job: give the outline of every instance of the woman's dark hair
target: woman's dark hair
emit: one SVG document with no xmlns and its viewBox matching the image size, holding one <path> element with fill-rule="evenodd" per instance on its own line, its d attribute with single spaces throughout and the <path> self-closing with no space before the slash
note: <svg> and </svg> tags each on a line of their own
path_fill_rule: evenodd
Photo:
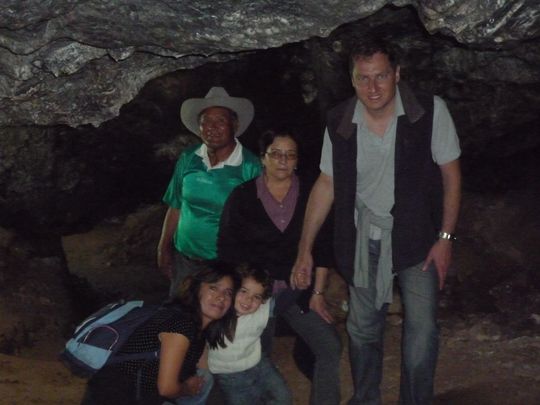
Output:
<svg viewBox="0 0 540 405">
<path fill-rule="evenodd" d="M 211 348 L 217 348 L 217 346 L 226 347 L 225 341 L 225 337 L 232 341 L 234 334 L 234 330 L 236 326 L 236 316 L 234 308 L 234 296 L 240 285 L 240 277 L 234 267 L 220 262 L 214 262 L 207 267 L 195 273 L 188 275 L 183 281 L 177 290 L 175 295 L 168 304 L 171 305 L 180 305 L 187 313 L 192 315 L 192 319 L 201 327 L 202 319 L 199 294 L 202 283 L 215 283 L 225 277 L 230 277 L 233 283 L 233 294 L 231 306 L 224 316 L 220 319 L 212 321 L 207 327 L 204 332 L 207 341 Z"/>
<path fill-rule="evenodd" d="M 355 64 L 358 59 L 372 57 L 374 54 L 379 53 L 386 55 L 390 63 L 391 67 L 395 70 L 399 64 L 399 47 L 386 40 L 381 36 L 373 34 L 367 34 L 358 39 L 358 40 L 353 46 L 349 54 L 349 72 L 351 77 L 352 77 Z"/>
<path fill-rule="evenodd" d="M 292 139 L 295 143 L 298 149 L 299 149 L 299 141 L 298 137 L 293 133 L 291 131 L 278 129 L 269 129 L 262 133 L 258 141 L 259 151 L 260 156 L 263 157 L 265 154 L 269 146 L 274 142 L 275 138 L 280 137 L 287 137 Z M 299 150 L 297 152 L 298 154 Z"/>
</svg>

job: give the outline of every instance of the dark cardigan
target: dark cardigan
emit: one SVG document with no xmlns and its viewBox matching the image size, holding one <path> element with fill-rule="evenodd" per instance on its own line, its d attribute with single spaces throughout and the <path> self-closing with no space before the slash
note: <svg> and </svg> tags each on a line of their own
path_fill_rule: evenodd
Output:
<svg viewBox="0 0 540 405">
<path fill-rule="evenodd" d="M 257 197 L 257 190 L 255 178 L 236 187 L 232 192 L 227 200 L 222 213 L 217 243 L 218 259 L 233 263 L 247 263 L 267 270 L 273 279 L 289 281 L 290 273 L 296 259 L 298 244 L 301 234 L 305 210 L 311 186 L 300 179 L 299 196 L 292 219 L 283 233 L 276 227 L 266 212 L 262 203 Z M 325 223 L 313 251 L 316 266 L 333 267 L 333 253 L 331 245 L 330 227 Z"/>
</svg>

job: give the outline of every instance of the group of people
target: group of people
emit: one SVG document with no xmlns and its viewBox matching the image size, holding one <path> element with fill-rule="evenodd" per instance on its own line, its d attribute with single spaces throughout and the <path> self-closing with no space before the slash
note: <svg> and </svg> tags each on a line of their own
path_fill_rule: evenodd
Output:
<svg viewBox="0 0 540 405">
<path fill-rule="evenodd" d="M 228 404 L 292 404 L 292 392 L 271 360 L 272 340 L 277 319 L 286 322 L 307 345 L 315 358 L 309 404 L 339 405 L 340 401 L 340 361 L 343 346 L 324 298 L 329 267 L 335 268 L 349 285 L 349 311 L 346 323 L 354 393 L 348 404 L 380 404 L 385 316 L 396 277 L 401 292 L 404 311 L 400 397 L 401 404 L 431 404 L 439 340 L 436 316 L 438 290 L 443 288 L 450 261 L 460 200 L 459 142 L 447 107 L 439 97 L 413 90 L 401 80 L 398 53 L 393 45 L 376 37 L 366 37 L 350 53 L 350 78 L 356 94 L 328 112 L 320 165 L 321 172 L 314 184 L 296 174 L 300 154 L 298 137 L 282 127 L 264 132 L 260 137 L 258 158 L 236 139 L 246 130 L 255 115 L 253 105 L 248 99 L 232 97 L 222 87 L 213 87 L 204 98 L 187 99 L 181 106 L 181 120 L 188 129 L 201 137 L 202 144 L 183 150 L 163 200 L 168 206 L 158 247 L 158 267 L 171 281 L 169 305 L 133 336 L 122 350 L 129 352 L 156 347 L 160 348 L 160 358 L 144 364 L 128 362 L 101 370 L 89 382 L 84 404 L 110 403 L 111 395 L 128 403 L 154 404 L 204 404 L 215 381 Z M 121 373 L 114 395 L 105 388 L 107 381 Z"/>
</svg>

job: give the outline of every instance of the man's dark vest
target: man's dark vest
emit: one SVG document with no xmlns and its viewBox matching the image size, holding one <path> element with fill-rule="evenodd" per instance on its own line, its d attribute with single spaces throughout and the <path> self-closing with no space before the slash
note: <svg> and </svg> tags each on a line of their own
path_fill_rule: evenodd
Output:
<svg viewBox="0 0 540 405">
<path fill-rule="evenodd" d="M 395 183 L 394 192 L 395 202 L 391 212 L 394 219 L 392 234 L 392 250 L 393 270 L 398 271 L 417 264 L 424 260 L 434 242 L 442 220 L 442 200 L 443 194 L 440 168 L 433 162 L 431 150 L 431 138 L 433 115 L 433 95 L 414 94 L 406 84 L 400 82 L 399 88 L 405 115 L 398 117 L 396 135 L 395 158 Z M 337 268 L 351 285 L 353 283 L 356 230 L 354 218 L 357 173 L 356 166 L 357 144 L 357 125 L 351 122 L 357 100 L 355 95 L 328 112 L 327 125 L 332 145 L 333 157 L 334 209 L 334 245 Z"/>
</svg>

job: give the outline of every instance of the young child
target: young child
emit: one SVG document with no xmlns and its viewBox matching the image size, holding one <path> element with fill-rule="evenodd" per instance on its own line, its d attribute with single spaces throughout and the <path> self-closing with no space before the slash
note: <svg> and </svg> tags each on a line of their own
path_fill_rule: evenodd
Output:
<svg viewBox="0 0 540 405">
<path fill-rule="evenodd" d="M 226 339 L 226 348 L 210 349 L 208 359 L 209 367 L 225 396 L 228 405 L 242 405 L 263 404 L 288 405 L 292 404 L 292 396 L 282 376 L 266 355 L 262 355 L 260 337 L 267 324 L 271 309 L 269 299 L 272 293 L 272 281 L 267 272 L 259 269 L 240 269 L 242 280 L 241 286 L 236 295 L 234 305 L 238 318 L 234 338 L 232 342 Z"/>
</svg>

